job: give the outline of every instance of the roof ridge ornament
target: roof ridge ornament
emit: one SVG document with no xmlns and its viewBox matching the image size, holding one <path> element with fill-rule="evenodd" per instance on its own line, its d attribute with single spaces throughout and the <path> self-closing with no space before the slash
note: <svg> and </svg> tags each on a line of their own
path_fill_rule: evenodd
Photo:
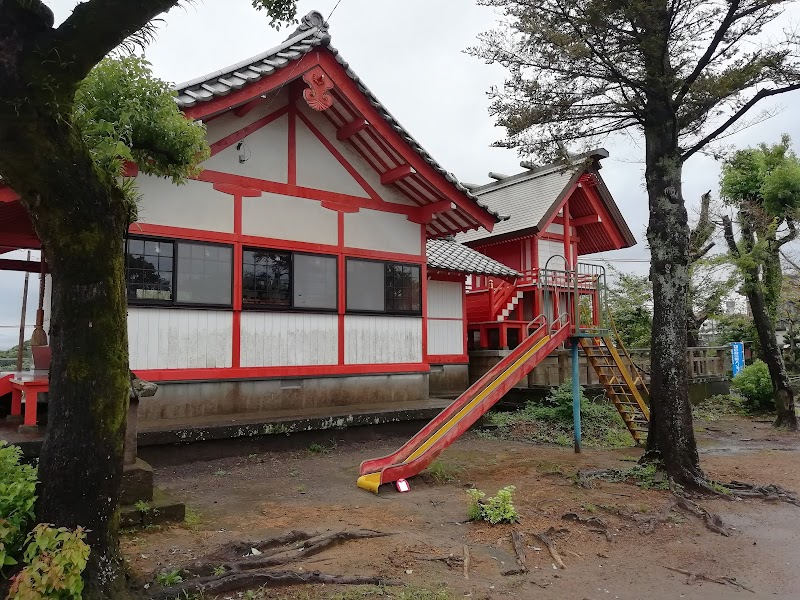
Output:
<svg viewBox="0 0 800 600">
<path fill-rule="evenodd" d="M 301 19 L 300 23 L 296 30 L 287 38 L 287 40 L 306 32 L 314 28 L 318 29 L 319 33 L 323 34 L 327 34 L 329 26 L 322 14 L 318 11 L 311 11 Z"/>
</svg>

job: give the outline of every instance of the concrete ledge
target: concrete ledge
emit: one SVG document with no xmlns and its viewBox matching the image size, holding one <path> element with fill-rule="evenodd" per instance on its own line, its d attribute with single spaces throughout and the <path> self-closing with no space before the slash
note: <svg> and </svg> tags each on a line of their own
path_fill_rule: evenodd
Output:
<svg viewBox="0 0 800 600">
<path fill-rule="evenodd" d="M 156 489 L 153 500 L 140 507 L 133 505 L 121 505 L 120 510 L 120 526 L 125 528 L 183 522 L 185 515 L 185 506 L 182 502 L 178 502 L 162 490 Z"/>
</svg>

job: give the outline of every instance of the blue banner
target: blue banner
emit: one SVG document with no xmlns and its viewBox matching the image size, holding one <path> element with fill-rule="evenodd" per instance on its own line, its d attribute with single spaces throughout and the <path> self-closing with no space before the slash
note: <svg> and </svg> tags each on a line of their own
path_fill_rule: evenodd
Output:
<svg viewBox="0 0 800 600">
<path fill-rule="evenodd" d="M 744 346 L 743 342 L 731 342 L 732 362 L 732 375 L 735 376 L 740 372 L 745 365 L 744 356 Z"/>
</svg>

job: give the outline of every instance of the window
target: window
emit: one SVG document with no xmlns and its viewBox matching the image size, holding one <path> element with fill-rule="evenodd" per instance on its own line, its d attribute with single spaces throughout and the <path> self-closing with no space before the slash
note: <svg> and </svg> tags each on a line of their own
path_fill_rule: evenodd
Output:
<svg viewBox="0 0 800 600">
<path fill-rule="evenodd" d="M 262 249 L 251 249 L 243 251 L 243 304 L 249 307 L 264 307 L 294 309 L 337 310 L 337 258 L 333 256 L 304 254 Z"/>
<path fill-rule="evenodd" d="M 421 314 L 421 271 L 419 265 L 414 265 L 354 259 L 347 259 L 347 308 L 352 311 L 379 312 L 398 314 Z"/>
<path fill-rule="evenodd" d="M 148 303 L 170 305 L 180 304 L 191 305 L 230 306 L 232 297 L 232 264 L 233 252 L 230 246 L 156 239 L 129 238 L 127 244 L 127 275 L 126 279 L 128 300 L 133 303 Z"/>
</svg>

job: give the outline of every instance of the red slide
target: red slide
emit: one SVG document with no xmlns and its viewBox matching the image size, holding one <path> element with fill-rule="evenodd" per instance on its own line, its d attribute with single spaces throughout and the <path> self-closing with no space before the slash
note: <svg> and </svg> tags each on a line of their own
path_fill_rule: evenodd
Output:
<svg viewBox="0 0 800 600">
<path fill-rule="evenodd" d="M 361 462 L 358 487 L 377 493 L 381 484 L 389 483 L 418 474 L 484 414 L 539 363 L 568 338 L 570 331 L 569 323 L 560 323 L 549 328 L 543 316 L 531 322 L 538 326 L 522 343 L 490 370 L 396 452 L 388 456 Z"/>
</svg>

